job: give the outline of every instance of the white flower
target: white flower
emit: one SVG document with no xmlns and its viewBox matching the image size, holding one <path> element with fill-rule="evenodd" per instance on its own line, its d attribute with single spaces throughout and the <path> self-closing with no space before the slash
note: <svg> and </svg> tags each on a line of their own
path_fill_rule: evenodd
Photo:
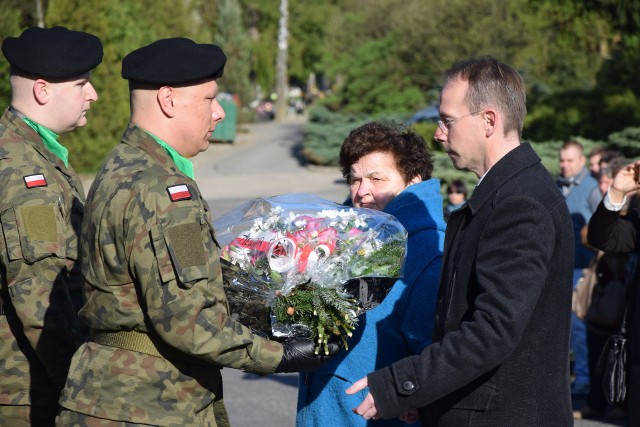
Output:
<svg viewBox="0 0 640 427">
<path fill-rule="evenodd" d="M 254 234 L 263 229 L 264 225 L 264 221 L 263 218 L 258 218 L 254 220 L 254 223 L 249 232 Z"/>
<path fill-rule="evenodd" d="M 240 268 L 245 269 L 249 268 L 251 265 L 251 260 L 249 254 L 250 250 L 248 248 L 238 247 L 230 247 L 229 254 L 230 260 L 232 263 L 240 266 Z"/>
<path fill-rule="evenodd" d="M 292 222 L 295 226 L 295 227 L 299 229 L 305 227 L 307 223 L 307 220 L 304 218 L 300 216 L 296 217 L 295 217 L 289 222 Z"/>
<path fill-rule="evenodd" d="M 335 210 L 323 210 L 318 213 L 318 215 L 319 217 L 324 218 L 331 218 L 331 219 L 335 218 L 339 215 L 339 211 Z"/>
<path fill-rule="evenodd" d="M 354 223 L 355 227 L 361 229 L 366 227 L 367 225 L 364 216 L 356 216 L 355 221 L 354 219 L 355 225 Z"/>
</svg>

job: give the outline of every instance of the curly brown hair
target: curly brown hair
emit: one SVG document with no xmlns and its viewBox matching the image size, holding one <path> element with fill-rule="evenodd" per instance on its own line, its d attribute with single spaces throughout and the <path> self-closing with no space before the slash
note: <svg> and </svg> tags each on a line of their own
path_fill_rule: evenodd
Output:
<svg viewBox="0 0 640 427">
<path fill-rule="evenodd" d="M 341 147 L 339 162 L 342 174 L 349 183 L 351 166 L 363 157 L 374 152 L 391 153 L 395 160 L 396 167 L 406 183 L 418 175 L 424 180 L 430 179 L 433 171 L 433 155 L 427 148 L 425 141 L 419 134 L 401 125 L 393 123 L 370 122 L 351 131 Z"/>
</svg>

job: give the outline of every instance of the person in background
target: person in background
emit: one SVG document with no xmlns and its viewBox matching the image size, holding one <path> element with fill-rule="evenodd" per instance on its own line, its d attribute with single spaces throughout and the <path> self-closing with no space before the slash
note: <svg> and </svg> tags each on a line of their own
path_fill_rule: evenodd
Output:
<svg viewBox="0 0 640 427">
<path fill-rule="evenodd" d="M 612 184 L 614 180 L 616 174 L 625 166 L 629 163 L 622 155 L 618 155 L 610 159 L 605 162 L 601 162 L 602 167 L 600 169 L 598 180 L 598 187 L 603 197 L 604 197 Z"/>
<path fill-rule="evenodd" d="M 631 206 L 627 214 L 623 217 L 621 213 L 628 198 L 640 191 L 640 161 L 635 161 L 621 169 L 616 175 L 613 182 L 590 220 L 588 231 L 588 243 L 604 252 L 631 253 L 637 258 L 640 254 L 640 210 L 637 202 Z M 626 425 L 630 427 L 640 426 L 640 326 L 640 293 L 638 289 L 640 282 L 640 263 L 636 262 L 636 266 L 631 273 L 627 313 L 629 349 L 628 353 L 627 402 Z"/>
<path fill-rule="evenodd" d="M 346 393 L 359 393 L 367 387 L 370 391 L 355 411 L 366 419 L 389 419 L 405 413 L 412 408 L 419 408 L 423 425 L 440 427 L 477 426 L 561 427 L 573 425 L 569 378 L 569 346 L 573 244 L 571 221 L 564 198 L 531 146 L 521 141 L 523 123 L 526 113 L 525 83 L 513 68 L 489 56 L 459 62 L 446 72 L 439 108 L 440 119 L 435 134 L 457 169 L 473 171 L 480 180 L 465 206 L 453 212 L 447 225 L 442 268 L 432 343 L 419 354 L 407 357 L 388 366 L 380 366 L 349 388 Z"/>
<path fill-rule="evenodd" d="M 605 324 L 586 318 L 588 355 L 590 382 L 593 386 L 589 390 L 585 406 L 574 412 L 574 419 L 593 419 L 605 416 L 609 419 L 616 419 L 623 418 L 625 414 L 623 407 L 617 406 L 608 411 L 608 405 L 601 386 L 602 380 L 596 369 L 603 348 L 608 338 L 619 331 L 621 324 Z M 605 253 L 600 250 L 595 261 L 595 273 L 598 287 L 617 286 L 624 286 L 627 266 L 631 260 L 627 253 Z M 600 191 L 604 197 L 614 180 L 615 175 L 627 164 L 623 157 L 618 156 L 610 161 L 600 169 L 598 182 Z M 621 211 L 621 216 L 625 216 L 630 208 L 631 196 Z M 583 229 L 583 242 L 587 244 L 588 227 L 593 227 L 590 223 L 587 228 Z"/>
<path fill-rule="evenodd" d="M 616 167 L 623 163 L 626 165 L 627 161 L 624 154 L 617 150 L 607 150 L 602 153 L 599 163 L 599 170 L 605 168 L 610 165 Z M 601 177 L 600 173 L 596 178 L 597 180 Z"/>
<path fill-rule="evenodd" d="M 599 176 L 600 168 L 600 162 L 604 154 L 608 151 L 606 147 L 602 146 L 598 146 L 593 148 L 589 154 L 588 157 L 589 170 L 592 177 L 597 180 Z"/>
<path fill-rule="evenodd" d="M 372 122 L 353 130 L 343 143 L 340 153 L 340 168 L 347 181 L 353 206 L 380 210 L 395 216 L 408 231 L 408 247 L 403 278 L 397 280 L 382 303 L 359 318 L 360 325 L 349 340 L 349 350 L 341 353 L 315 372 L 300 375 L 296 426 L 301 427 L 323 426 L 342 427 L 366 426 L 368 422 L 351 411 L 365 394 L 345 395 L 344 390 L 371 370 L 388 365 L 407 356 L 419 354 L 431 341 L 431 337 L 444 237 L 445 224 L 442 217 L 442 198 L 439 191 L 439 181 L 431 177 L 433 168 L 432 155 L 427 149 L 425 142 L 418 134 L 394 125 Z M 375 423 L 380 426 L 400 426 L 404 423 L 396 418 Z"/>
<path fill-rule="evenodd" d="M 207 149 L 211 135 L 226 115 L 215 97 L 227 58 L 218 46 L 198 43 L 186 38 L 170 38 L 157 41 L 125 55 L 122 64 L 122 77 L 129 80 L 131 120 L 119 144 L 110 152 L 96 176 L 88 196 L 81 237 L 81 264 L 87 300 L 79 316 L 91 326 L 91 335 L 75 354 L 60 401 L 62 409 L 55 423 L 60 426 L 87 425 L 186 425 L 227 427 L 229 422 L 223 399 L 221 368 L 230 367 L 258 374 L 314 369 L 330 357 L 316 356 L 314 343 L 309 340 L 280 343 L 259 337 L 230 317 L 222 280 L 219 251 L 209 209 L 194 179 L 193 165 L 188 159 Z M 339 351 L 339 345 L 330 343 L 329 356 Z"/>
<path fill-rule="evenodd" d="M 57 141 L 60 135 L 86 125 L 89 108 L 99 98 L 90 81 L 91 70 L 101 63 L 104 50 L 99 39 L 93 35 L 61 27 L 45 28 L 27 28 L 19 37 L 7 37 L 2 44 L 2 51 L 10 66 L 11 102 L 0 120 L 0 358 L 0 426 L 52 426 L 59 409 L 58 401 L 73 354 L 85 338 L 76 312 L 81 308 L 81 278 L 78 260 L 78 241 L 84 209 L 85 193 L 80 179 L 68 161 L 68 150 Z"/>
<path fill-rule="evenodd" d="M 451 213 L 455 210 L 460 208 L 466 202 L 467 192 L 467 188 L 464 182 L 460 180 L 454 180 L 448 184 L 446 191 L 448 200 L 444 208 L 443 213 L 445 222 L 448 222 Z"/>
<path fill-rule="evenodd" d="M 587 225 L 592 214 L 595 210 L 602 197 L 599 191 L 597 181 L 589 173 L 586 167 L 586 161 L 582 145 L 574 140 L 567 140 L 559 150 L 559 159 L 561 174 L 556 183 L 565 197 L 572 221 L 575 241 L 573 286 L 575 287 L 582 274 L 582 270 L 588 266 L 590 261 L 595 255 L 595 251 L 581 242 L 581 230 Z M 586 338 L 586 323 L 572 312 L 571 331 L 571 346 L 574 362 L 573 366 L 574 380 L 572 384 L 572 394 L 574 398 L 579 399 L 586 397 L 589 391 L 589 377 L 588 352 Z"/>
</svg>

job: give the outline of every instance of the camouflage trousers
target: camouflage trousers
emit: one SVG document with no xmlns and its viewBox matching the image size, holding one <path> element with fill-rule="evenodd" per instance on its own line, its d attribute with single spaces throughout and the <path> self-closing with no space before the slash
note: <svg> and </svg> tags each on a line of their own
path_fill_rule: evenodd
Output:
<svg viewBox="0 0 640 427">
<path fill-rule="evenodd" d="M 59 406 L 40 406 L 18 405 L 0 405 L 0 426 L 23 427 L 37 426 L 48 427 L 52 427 L 55 425 L 54 421 L 59 410 Z"/>
<path fill-rule="evenodd" d="M 132 423 L 120 421 L 116 421 L 98 418 L 72 411 L 63 408 L 56 419 L 55 425 L 58 427 L 119 427 L 154 426 L 156 425 Z M 191 423 L 164 425 L 161 427 L 230 427 L 230 423 L 224 405 L 223 400 L 219 400 L 204 410 L 195 415 L 195 420 Z"/>
</svg>

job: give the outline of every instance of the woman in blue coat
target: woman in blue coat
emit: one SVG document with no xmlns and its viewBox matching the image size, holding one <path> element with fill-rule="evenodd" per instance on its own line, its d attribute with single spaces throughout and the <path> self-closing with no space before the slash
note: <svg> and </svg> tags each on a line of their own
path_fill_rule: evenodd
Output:
<svg viewBox="0 0 640 427">
<path fill-rule="evenodd" d="M 408 248 L 403 277 L 398 279 L 382 303 L 359 317 L 359 324 L 348 342 L 350 350 L 344 350 L 315 372 L 300 374 L 297 421 L 297 427 L 325 426 L 338 427 L 367 426 L 368 422 L 351 412 L 363 399 L 366 394 L 346 395 L 345 389 L 369 372 L 389 365 L 407 356 L 418 354 L 430 343 L 438 288 L 445 229 L 439 181 L 431 178 L 433 167 L 432 156 L 421 136 L 393 125 L 372 122 L 352 131 L 343 144 L 340 155 L 341 170 L 349 185 L 351 200 L 355 207 L 380 210 L 393 215 L 401 222 L 408 232 Z M 376 421 L 374 426 L 403 426 L 403 421 L 396 419 Z"/>
</svg>

